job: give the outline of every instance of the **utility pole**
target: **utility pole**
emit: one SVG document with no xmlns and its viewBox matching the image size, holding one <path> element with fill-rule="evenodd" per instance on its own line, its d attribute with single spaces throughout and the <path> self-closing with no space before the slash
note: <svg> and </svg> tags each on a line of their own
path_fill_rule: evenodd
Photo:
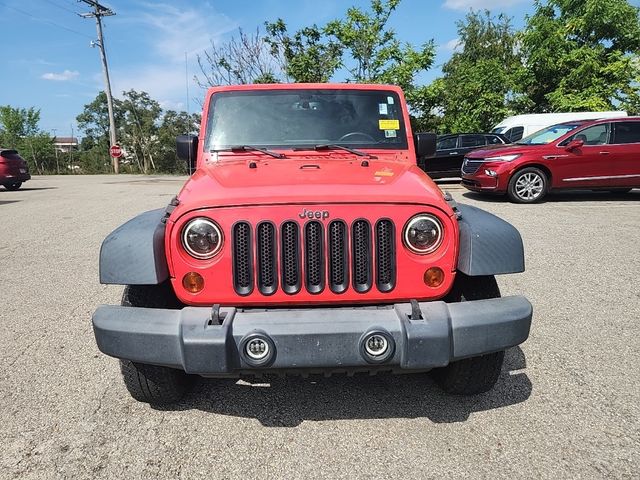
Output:
<svg viewBox="0 0 640 480">
<path fill-rule="evenodd" d="M 102 26 L 102 16 L 112 16 L 116 14 L 110 9 L 93 0 L 79 0 L 94 8 L 92 12 L 79 15 L 84 18 L 95 18 L 98 38 L 96 42 L 91 42 L 92 47 L 97 45 L 100 51 L 103 67 L 103 71 L 105 83 L 105 92 L 107 97 L 107 101 L 110 129 L 110 146 L 116 145 L 117 143 L 114 114 L 110 80 L 106 55 L 104 45 Z M 119 158 L 113 158 L 113 166 L 115 175 L 119 173 Z"/>
</svg>

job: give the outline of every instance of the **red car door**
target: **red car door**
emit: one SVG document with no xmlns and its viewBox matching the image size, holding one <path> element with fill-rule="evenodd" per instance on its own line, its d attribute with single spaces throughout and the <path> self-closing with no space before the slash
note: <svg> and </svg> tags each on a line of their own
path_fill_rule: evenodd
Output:
<svg viewBox="0 0 640 480">
<path fill-rule="evenodd" d="M 549 154 L 550 164 L 554 178 L 554 187 L 559 188 L 605 187 L 615 185 L 613 177 L 614 172 L 609 141 L 611 127 L 610 123 L 602 123 L 579 130 L 559 144 L 557 158 Z M 564 147 L 573 140 L 580 140 L 584 142 L 582 146 L 569 151 Z"/>
<path fill-rule="evenodd" d="M 610 146 L 614 172 L 614 179 L 616 186 L 623 187 L 640 187 L 640 120 L 631 120 L 613 123 L 613 140 Z"/>
</svg>

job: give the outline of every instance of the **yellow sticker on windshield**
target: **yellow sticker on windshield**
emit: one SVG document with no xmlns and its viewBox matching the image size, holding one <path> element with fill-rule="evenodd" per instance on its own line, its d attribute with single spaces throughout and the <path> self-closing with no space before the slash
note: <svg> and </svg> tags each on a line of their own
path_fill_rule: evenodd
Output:
<svg viewBox="0 0 640 480">
<path fill-rule="evenodd" d="M 382 130 L 398 130 L 400 129 L 399 120 L 395 119 L 383 119 L 379 120 L 379 129 Z"/>
</svg>

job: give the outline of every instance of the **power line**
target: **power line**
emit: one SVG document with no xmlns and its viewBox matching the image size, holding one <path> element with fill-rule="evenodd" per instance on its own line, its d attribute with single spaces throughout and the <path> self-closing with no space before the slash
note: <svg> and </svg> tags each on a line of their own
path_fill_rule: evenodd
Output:
<svg viewBox="0 0 640 480">
<path fill-rule="evenodd" d="M 52 21 L 38 17 L 18 8 L 14 7 L 3 2 L 0 2 L 0 4 L 9 9 L 13 10 L 17 12 L 33 19 L 37 21 L 51 25 L 65 30 L 74 34 L 79 35 L 92 40 L 92 37 Z"/>
<path fill-rule="evenodd" d="M 79 13 L 75 11 L 61 5 L 51 0 L 42 0 L 50 4 L 68 12 L 78 15 Z"/>
</svg>

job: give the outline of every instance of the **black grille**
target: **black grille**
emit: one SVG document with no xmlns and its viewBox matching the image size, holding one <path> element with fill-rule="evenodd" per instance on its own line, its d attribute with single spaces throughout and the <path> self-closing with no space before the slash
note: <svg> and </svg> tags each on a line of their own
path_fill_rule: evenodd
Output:
<svg viewBox="0 0 640 480">
<path fill-rule="evenodd" d="M 300 279 L 300 252 L 299 227 L 297 223 L 292 221 L 287 221 L 282 225 L 281 232 L 281 244 L 282 248 L 281 257 L 281 264 L 282 286 L 285 293 L 292 294 L 297 293 L 300 289 L 301 284 Z"/>
<path fill-rule="evenodd" d="M 483 160 L 473 160 L 465 159 L 463 163 L 462 170 L 462 174 L 471 175 L 476 173 L 480 167 L 484 162 Z"/>
<path fill-rule="evenodd" d="M 386 292 L 390 291 L 394 288 L 396 279 L 395 252 L 395 231 L 393 222 L 388 219 L 377 221 L 376 228 L 376 278 L 377 288 L 382 292 Z"/>
<path fill-rule="evenodd" d="M 286 294 L 297 294 L 302 288 L 313 294 L 322 292 L 327 285 L 332 292 L 339 294 L 345 292 L 351 284 L 355 292 L 364 293 L 370 290 L 374 284 L 381 293 L 391 291 L 396 285 L 396 267 L 395 226 L 390 219 L 380 219 L 373 228 L 368 220 L 360 219 L 348 225 L 342 220 L 333 220 L 327 225 L 314 219 L 304 224 L 291 220 L 285 221 L 279 227 L 268 221 L 259 222 L 255 227 L 244 221 L 236 223 L 232 228 L 232 249 L 233 283 L 236 292 L 241 295 L 250 295 L 255 287 L 263 295 L 271 295 L 281 288 Z"/>
<path fill-rule="evenodd" d="M 342 293 L 347 289 L 349 281 L 348 264 L 348 256 L 347 229 L 345 223 L 341 221 L 332 221 L 329 226 L 329 236 L 328 241 L 329 247 L 329 267 L 330 289 L 335 293 Z"/>
<path fill-rule="evenodd" d="M 268 295 L 275 293 L 277 286 L 277 260 L 275 232 L 275 227 L 270 222 L 261 222 L 257 228 L 257 244 L 258 266 L 257 271 L 258 287 L 261 293 Z"/>
<path fill-rule="evenodd" d="M 305 277 L 307 290 L 311 293 L 320 293 L 324 288 L 324 265 L 325 265 L 323 252 L 324 248 L 324 242 L 323 227 L 321 223 L 316 221 L 310 221 L 305 226 L 305 269 L 306 275 Z"/>
<path fill-rule="evenodd" d="M 245 222 L 238 222 L 233 227 L 233 265 L 234 287 L 237 293 L 241 295 L 248 295 L 253 289 L 253 272 L 251 226 Z"/>
<path fill-rule="evenodd" d="M 358 220 L 353 223 L 352 230 L 352 246 L 353 268 L 353 286 L 356 291 L 361 292 L 366 292 L 371 288 L 372 266 L 371 243 L 371 231 L 369 223 L 365 220 Z"/>
</svg>

